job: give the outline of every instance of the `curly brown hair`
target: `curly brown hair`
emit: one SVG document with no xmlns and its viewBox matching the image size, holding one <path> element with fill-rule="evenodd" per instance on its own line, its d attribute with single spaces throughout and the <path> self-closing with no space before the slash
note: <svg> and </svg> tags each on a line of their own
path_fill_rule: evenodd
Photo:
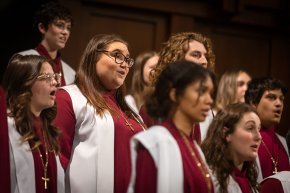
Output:
<svg viewBox="0 0 290 193">
<path fill-rule="evenodd" d="M 232 154 L 231 154 L 226 137 L 228 135 L 234 132 L 237 124 L 242 118 L 246 113 L 253 112 L 257 114 L 256 110 L 252 107 L 244 103 L 237 103 L 233 104 L 230 104 L 220 111 L 218 113 L 214 118 L 212 122 L 209 127 L 206 138 L 201 145 L 202 150 L 204 153 L 207 162 L 209 166 L 213 172 L 217 177 L 220 186 L 219 193 L 228 193 L 227 186 L 229 181 L 229 177 L 232 173 L 235 167 Z M 256 193 L 259 189 L 259 185 L 257 182 L 257 176 L 258 178 L 256 160 L 244 162 L 243 168 L 246 172 L 246 175 L 249 181 L 252 188 Z M 222 129 L 226 127 L 228 129 L 225 134 Z"/>
<path fill-rule="evenodd" d="M 20 140 L 22 143 L 27 142 L 33 144 L 32 150 L 38 147 L 41 143 L 39 138 L 36 134 L 33 128 L 33 115 L 30 109 L 30 104 L 32 95 L 31 88 L 35 82 L 42 66 L 46 61 L 53 67 L 53 62 L 49 60 L 42 56 L 34 55 L 30 55 L 22 56 L 16 53 L 10 60 L 3 78 L 3 86 L 7 94 L 7 106 L 10 111 L 8 115 L 9 116 L 13 117 L 15 121 L 16 129 L 21 136 Z M 60 133 L 59 129 L 51 125 L 52 122 L 56 115 L 56 104 L 53 107 L 43 110 L 40 115 L 43 123 L 43 130 L 48 140 L 50 146 L 49 148 L 57 153 L 59 152 L 58 137 Z"/>
<path fill-rule="evenodd" d="M 159 75 L 168 64 L 174 62 L 174 61 L 184 59 L 187 52 L 189 48 L 189 43 L 195 40 L 203 44 L 205 47 L 207 51 L 208 69 L 214 71 L 215 65 L 215 56 L 213 52 L 212 43 L 210 39 L 203 35 L 198 33 L 190 32 L 184 32 L 176 34 L 175 34 L 170 37 L 168 41 L 164 43 L 162 48 L 161 49 L 159 54 L 160 58 L 156 67 L 155 72 L 153 75 L 153 84 L 155 84 Z"/>
</svg>

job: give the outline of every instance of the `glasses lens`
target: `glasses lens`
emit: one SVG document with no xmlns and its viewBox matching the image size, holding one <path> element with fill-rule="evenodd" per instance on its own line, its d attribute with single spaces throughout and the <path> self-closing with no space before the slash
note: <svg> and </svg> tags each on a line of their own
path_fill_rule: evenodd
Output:
<svg viewBox="0 0 290 193">
<path fill-rule="evenodd" d="M 120 64 L 124 62 L 125 58 L 125 56 L 120 53 L 116 53 L 114 57 L 115 57 L 115 59 L 116 63 Z"/>
<path fill-rule="evenodd" d="M 128 66 L 131 67 L 132 67 L 134 63 L 134 59 L 130 58 L 128 61 Z"/>
<path fill-rule="evenodd" d="M 61 74 L 57 73 L 54 74 L 54 79 L 59 83 L 61 79 Z"/>
</svg>

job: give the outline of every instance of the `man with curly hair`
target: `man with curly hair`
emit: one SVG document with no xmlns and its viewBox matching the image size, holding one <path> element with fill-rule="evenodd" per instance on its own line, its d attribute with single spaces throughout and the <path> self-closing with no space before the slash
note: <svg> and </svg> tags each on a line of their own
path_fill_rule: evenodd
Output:
<svg viewBox="0 0 290 193">
<path fill-rule="evenodd" d="M 208 70 L 214 71 L 215 65 L 215 56 L 213 52 L 212 43 L 210 39 L 202 34 L 193 32 L 181 32 L 171 36 L 168 41 L 164 43 L 159 53 L 160 57 L 156 67 L 152 78 L 153 82 L 153 87 L 160 74 L 165 68 L 168 64 L 174 62 L 178 60 L 184 59 L 195 63 L 201 65 L 205 68 L 210 69 Z M 214 116 L 211 110 L 210 110 L 205 121 L 199 124 L 195 124 L 194 136 L 199 144 L 203 138 L 204 140 L 209 124 Z M 149 118 L 144 107 L 142 107 L 140 111 L 140 115 L 146 120 Z M 149 123 L 147 126 L 151 126 Z"/>
</svg>

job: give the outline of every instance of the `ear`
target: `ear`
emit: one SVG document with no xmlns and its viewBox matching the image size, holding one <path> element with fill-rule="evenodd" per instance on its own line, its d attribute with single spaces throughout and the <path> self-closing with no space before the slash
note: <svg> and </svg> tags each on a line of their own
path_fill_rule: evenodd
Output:
<svg viewBox="0 0 290 193">
<path fill-rule="evenodd" d="M 38 29 L 41 33 L 42 34 L 46 33 L 46 30 L 44 25 L 42 24 L 44 23 L 39 23 L 38 25 Z"/>
<path fill-rule="evenodd" d="M 227 134 L 229 130 L 227 127 L 223 127 L 222 132 L 223 138 L 225 138 L 227 142 L 231 142 L 231 135 L 229 134 Z"/>
<path fill-rule="evenodd" d="M 172 88 L 169 93 L 169 98 L 174 102 L 178 101 L 176 99 L 176 89 L 174 88 Z"/>
</svg>

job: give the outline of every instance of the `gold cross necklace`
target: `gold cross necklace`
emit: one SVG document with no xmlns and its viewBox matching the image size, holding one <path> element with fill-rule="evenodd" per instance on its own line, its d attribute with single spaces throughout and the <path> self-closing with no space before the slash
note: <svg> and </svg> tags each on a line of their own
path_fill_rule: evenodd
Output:
<svg viewBox="0 0 290 193">
<path fill-rule="evenodd" d="M 44 161 L 42 153 L 40 151 L 39 147 L 37 148 L 38 150 L 41 161 L 43 167 L 44 173 L 43 177 L 41 178 L 44 182 L 44 188 L 47 189 L 48 187 L 48 183 L 50 179 L 47 176 L 48 160 L 49 156 L 48 158 L 48 153 L 46 141 L 45 136 L 43 131 L 44 148 L 45 150 L 45 163 Z"/>
<path fill-rule="evenodd" d="M 178 129 L 179 133 L 181 134 L 182 138 L 186 145 L 188 150 L 190 151 L 191 156 L 198 167 L 203 176 L 206 183 L 207 188 L 209 193 L 213 192 L 212 191 L 212 182 L 210 174 L 208 169 L 204 161 L 200 157 L 198 160 L 197 156 L 194 151 L 186 135 L 183 131 Z"/>
<path fill-rule="evenodd" d="M 275 174 L 278 173 L 277 164 L 278 164 L 278 160 L 279 156 L 278 155 L 279 155 L 279 151 L 277 151 L 277 158 L 276 161 L 270 152 L 268 148 L 264 142 L 262 138 L 263 147 L 264 146 L 266 150 L 269 155 L 274 167 L 274 171 L 272 171 L 274 175 Z"/>
<path fill-rule="evenodd" d="M 133 124 L 129 122 L 127 118 L 125 117 L 128 115 L 121 110 L 120 111 L 122 112 L 118 113 L 120 112 L 117 112 L 118 115 L 122 115 L 121 116 L 124 120 L 126 125 L 126 127 L 127 125 L 134 134 L 135 130 L 132 125 Z M 138 119 L 138 117 L 137 119 L 133 113 L 132 114 L 133 118 L 134 116 L 134 120 L 140 124 L 144 132 L 146 129 L 146 128 L 145 124 L 140 122 Z"/>
</svg>

